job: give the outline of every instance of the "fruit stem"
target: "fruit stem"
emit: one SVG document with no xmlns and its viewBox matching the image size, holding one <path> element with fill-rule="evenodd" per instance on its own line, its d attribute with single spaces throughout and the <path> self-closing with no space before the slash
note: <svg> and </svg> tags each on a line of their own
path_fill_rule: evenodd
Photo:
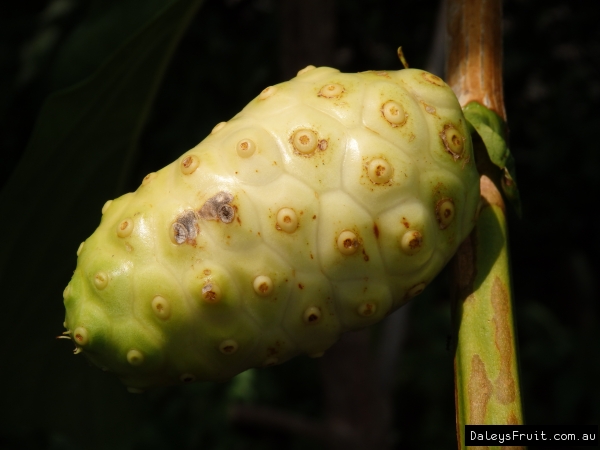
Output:
<svg viewBox="0 0 600 450">
<path fill-rule="evenodd" d="M 499 170 L 489 163 L 482 142 L 474 137 L 478 168 L 481 175 L 480 182 L 482 206 L 473 232 L 461 246 L 454 260 L 454 294 L 452 312 L 455 329 L 455 356 L 454 363 L 457 436 L 459 449 L 465 448 L 465 424 L 523 424 L 520 393 L 517 345 L 513 314 L 513 298 L 509 260 L 507 220 L 504 202 L 499 189 Z M 447 23 L 448 37 L 446 78 L 463 108 L 474 100 L 492 110 L 506 120 L 502 87 L 502 36 L 501 32 L 502 0 L 447 0 Z"/>
</svg>

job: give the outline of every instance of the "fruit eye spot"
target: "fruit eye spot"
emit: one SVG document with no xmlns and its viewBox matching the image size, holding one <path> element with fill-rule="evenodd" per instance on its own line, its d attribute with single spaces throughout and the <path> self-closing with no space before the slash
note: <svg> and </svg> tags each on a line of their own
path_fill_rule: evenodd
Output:
<svg viewBox="0 0 600 450">
<path fill-rule="evenodd" d="M 392 165 L 385 160 L 381 158 L 377 158 L 370 161 L 367 166 L 367 173 L 369 178 L 373 183 L 378 184 L 382 184 L 388 182 L 392 178 L 393 174 L 393 169 Z"/>
<path fill-rule="evenodd" d="M 322 316 L 322 314 L 320 308 L 313 306 L 311 306 L 305 310 L 303 317 L 305 323 L 310 324 L 315 324 L 319 322 Z"/>
<path fill-rule="evenodd" d="M 107 286 L 109 279 L 108 275 L 104 272 L 99 272 L 95 275 L 94 280 L 94 284 L 98 290 L 102 290 L 103 289 Z"/>
<path fill-rule="evenodd" d="M 365 317 L 369 317 L 371 316 L 375 313 L 376 309 L 376 305 L 372 303 L 364 303 L 358 307 L 357 311 L 359 315 Z"/>
<path fill-rule="evenodd" d="M 212 129 L 211 134 L 214 134 L 221 130 L 227 123 L 225 122 L 220 122 Z"/>
<path fill-rule="evenodd" d="M 190 374 L 184 374 L 180 376 L 180 380 L 185 383 L 190 383 L 195 381 L 196 379 L 196 377 L 194 375 Z"/>
<path fill-rule="evenodd" d="M 253 282 L 253 288 L 255 292 L 259 295 L 264 297 L 270 295 L 274 289 L 273 280 L 269 277 L 264 275 L 260 275 L 255 278 Z"/>
<path fill-rule="evenodd" d="M 127 354 L 127 360 L 129 364 L 134 366 L 138 366 L 142 364 L 144 360 L 144 358 L 143 354 L 139 351 L 135 349 L 131 349 Z"/>
<path fill-rule="evenodd" d="M 436 215 L 439 225 L 440 229 L 444 229 L 448 227 L 452 223 L 455 213 L 455 206 L 453 200 L 450 198 L 443 198 L 437 202 L 436 207 Z"/>
<path fill-rule="evenodd" d="M 294 210 L 290 208 L 283 208 L 278 211 L 276 221 L 276 229 L 281 230 L 287 233 L 293 233 L 298 227 L 298 218 Z"/>
<path fill-rule="evenodd" d="M 236 341 L 234 340 L 225 340 L 220 344 L 219 349 L 223 354 L 231 354 L 235 353 L 238 349 L 238 345 Z"/>
<path fill-rule="evenodd" d="M 199 164 L 199 159 L 194 155 L 189 155 L 185 157 L 184 157 L 181 163 L 181 172 L 185 175 L 189 175 L 191 174 L 198 168 Z"/>
<path fill-rule="evenodd" d="M 233 221 L 235 213 L 233 208 L 232 206 L 228 204 L 223 204 L 225 205 L 221 205 L 218 209 L 217 214 L 221 222 L 226 223 L 230 223 Z"/>
<path fill-rule="evenodd" d="M 326 85 L 322 87 L 317 96 L 328 98 L 337 98 L 341 96 L 345 92 L 344 87 L 338 84 L 334 83 L 332 84 Z"/>
<path fill-rule="evenodd" d="M 221 300 L 221 291 L 218 285 L 214 283 L 208 283 L 203 287 L 202 292 L 202 296 L 206 302 L 211 303 L 216 303 Z"/>
<path fill-rule="evenodd" d="M 447 152 L 453 156 L 454 160 L 459 159 L 462 155 L 464 151 L 464 142 L 465 140 L 459 131 L 451 124 L 446 124 L 442 130 L 439 135 Z"/>
<path fill-rule="evenodd" d="M 407 230 L 403 235 L 401 239 L 400 246 L 403 252 L 409 255 L 415 254 L 421 250 L 423 241 L 423 236 L 419 231 L 413 230 Z"/>
<path fill-rule="evenodd" d="M 385 119 L 389 122 L 392 127 L 397 127 L 402 125 L 406 122 L 407 116 L 405 112 L 403 107 L 398 103 L 392 100 L 383 103 L 381 111 Z"/>
<path fill-rule="evenodd" d="M 167 320 L 171 315 L 171 310 L 169 302 L 161 296 L 158 295 L 153 298 L 151 305 L 153 311 L 157 317 L 163 320 Z"/>
<path fill-rule="evenodd" d="M 111 205 L 113 201 L 114 200 L 110 200 L 106 201 L 102 208 L 102 214 L 105 214 L 107 210 L 108 210 Z"/>
<path fill-rule="evenodd" d="M 271 96 L 277 91 L 277 87 L 273 86 L 270 86 L 266 88 L 259 94 L 259 99 L 265 99 Z"/>
<path fill-rule="evenodd" d="M 426 286 L 426 282 L 422 282 L 414 286 L 410 289 L 408 291 L 406 295 L 409 298 L 415 297 L 423 292 Z"/>
<path fill-rule="evenodd" d="M 88 333 L 85 327 L 79 327 L 74 330 L 74 331 L 73 335 L 77 344 L 82 346 L 86 345 L 89 341 Z"/>
<path fill-rule="evenodd" d="M 144 177 L 142 183 L 142 185 L 148 185 L 151 181 L 157 177 L 157 173 L 153 172 Z"/>
<path fill-rule="evenodd" d="M 256 145 L 253 140 L 248 139 L 244 139 L 239 141 L 236 147 L 237 154 L 244 159 L 253 155 L 256 149 Z"/>
<path fill-rule="evenodd" d="M 127 237 L 131 234 L 134 227 L 133 220 L 129 218 L 127 218 L 120 223 L 117 228 L 117 235 L 122 238 Z"/>
<path fill-rule="evenodd" d="M 304 155 L 308 155 L 314 152 L 316 148 L 320 145 L 316 134 L 314 131 L 307 129 L 300 129 L 293 134 L 291 138 L 291 142 L 295 150 L 299 153 Z"/>
<path fill-rule="evenodd" d="M 342 254 L 346 255 L 350 255 L 356 252 L 359 246 L 359 242 L 356 234 L 349 230 L 345 230 L 340 233 L 337 240 L 337 245 L 338 249 Z"/>
</svg>

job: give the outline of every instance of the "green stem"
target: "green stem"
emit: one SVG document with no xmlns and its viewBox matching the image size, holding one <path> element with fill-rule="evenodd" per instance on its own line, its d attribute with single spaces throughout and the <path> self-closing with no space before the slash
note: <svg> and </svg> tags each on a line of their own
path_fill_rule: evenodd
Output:
<svg viewBox="0 0 600 450">
<path fill-rule="evenodd" d="M 481 177 L 480 182 L 482 205 L 475 229 L 460 248 L 454 261 L 456 293 L 452 311 L 456 329 L 455 372 L 455 388 L 458 449 L 465 448 L 465 424 L 523 424 L 520 391 L 516 334 L 513 317 L 513 298 L 509 260 L 507 223 L 504 202 L 500 192 L 502 171 L 491 162 L 482 141 L 474 136 L 477 164 Z M 471 102 L 477 102 L 496 113 L 502 120 L 506 120 L 502 87 L 502 0 L 447 0 L 447 27 L 449 35 L 446 79 L 456 94 L 463 108 Z M 505 447 L 514 449 L 523 447 Z"/>
</svg>

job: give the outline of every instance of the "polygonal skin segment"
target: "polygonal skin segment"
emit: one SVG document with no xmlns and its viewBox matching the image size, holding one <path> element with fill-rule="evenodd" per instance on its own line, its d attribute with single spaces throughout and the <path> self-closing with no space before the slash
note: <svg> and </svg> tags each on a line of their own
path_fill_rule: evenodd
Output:
<svg viewBox="0 0 600 450">
<path fill-rule="evenodd" d="M 301 353 L 317 358 L 338 340 L 341 333 L 374 324 L 421 292 L 444 266 L 473 227 L 479 200 L 479 181 L 465 119 L 451 89 L 437 76 L 415 69 L 345 74 L 331 68 L 309 68 L 292 80 L 265 89 L 229 122 L 218 124 L 207 138 L 168 166 L 145 177 L 137 191 L 106 203 L 99 228 L 79 248 L 77 268 L 64 293 L 66 335 L 74 341 L 76 351 L 104 370 L 115 374 L 134 392 L 157 386 L 204 380 L 223 381 L 248 368 L 277 365 Z"/>
</svg>

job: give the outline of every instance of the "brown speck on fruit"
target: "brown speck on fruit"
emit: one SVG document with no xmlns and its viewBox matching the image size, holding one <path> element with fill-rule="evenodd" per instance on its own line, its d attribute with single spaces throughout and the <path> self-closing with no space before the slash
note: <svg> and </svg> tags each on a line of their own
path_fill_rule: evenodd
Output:
<svg viewBox="0 0 600 450">
<path fill-rule="evenodd" d="M 206 275 L 207 276 L 211 274 L 211 270 L 207 269 L 206 268 L 203 272 L 205 276 Z"/>
<path fill-rule="evenodd" d="M 379 236 L 379 231 L 378 227 L 376 223 L 374 223 L 373 227 L 373 231 L 374 233 L 376 238 L 380 237 Z"/>
<path fill-rule="evenodd" d="M 303 284 L 299 283 L 298 286 L 298 288 L 302 290 L 304 288 Z"/>
<path fill-rule="evenodd" d="M 317 216 L 315 215 L 313 215 L 312 219 L 315 220 Z"/>
<path fill-rule="evenodd" d="M 367 262 L 369 261 L 369 257 L 366 253 L 363 247 L 362 251 L 363 255 L 363 259 Z"/>
<path fill-rule="evenodd" d="M 424 108 L 427 113 L 433 115 L 437 114 L 436 113 L 436 111 L 435 107 L 432 106 L 425 103 L 423 103 Z"/>
<path fill-rule="evenodd" d="M 323 151 L 327 149 L 328 147 L 328 141 L 323 139 L 319 141 L 318 146 L 319 150 Z"/>
</svg>

